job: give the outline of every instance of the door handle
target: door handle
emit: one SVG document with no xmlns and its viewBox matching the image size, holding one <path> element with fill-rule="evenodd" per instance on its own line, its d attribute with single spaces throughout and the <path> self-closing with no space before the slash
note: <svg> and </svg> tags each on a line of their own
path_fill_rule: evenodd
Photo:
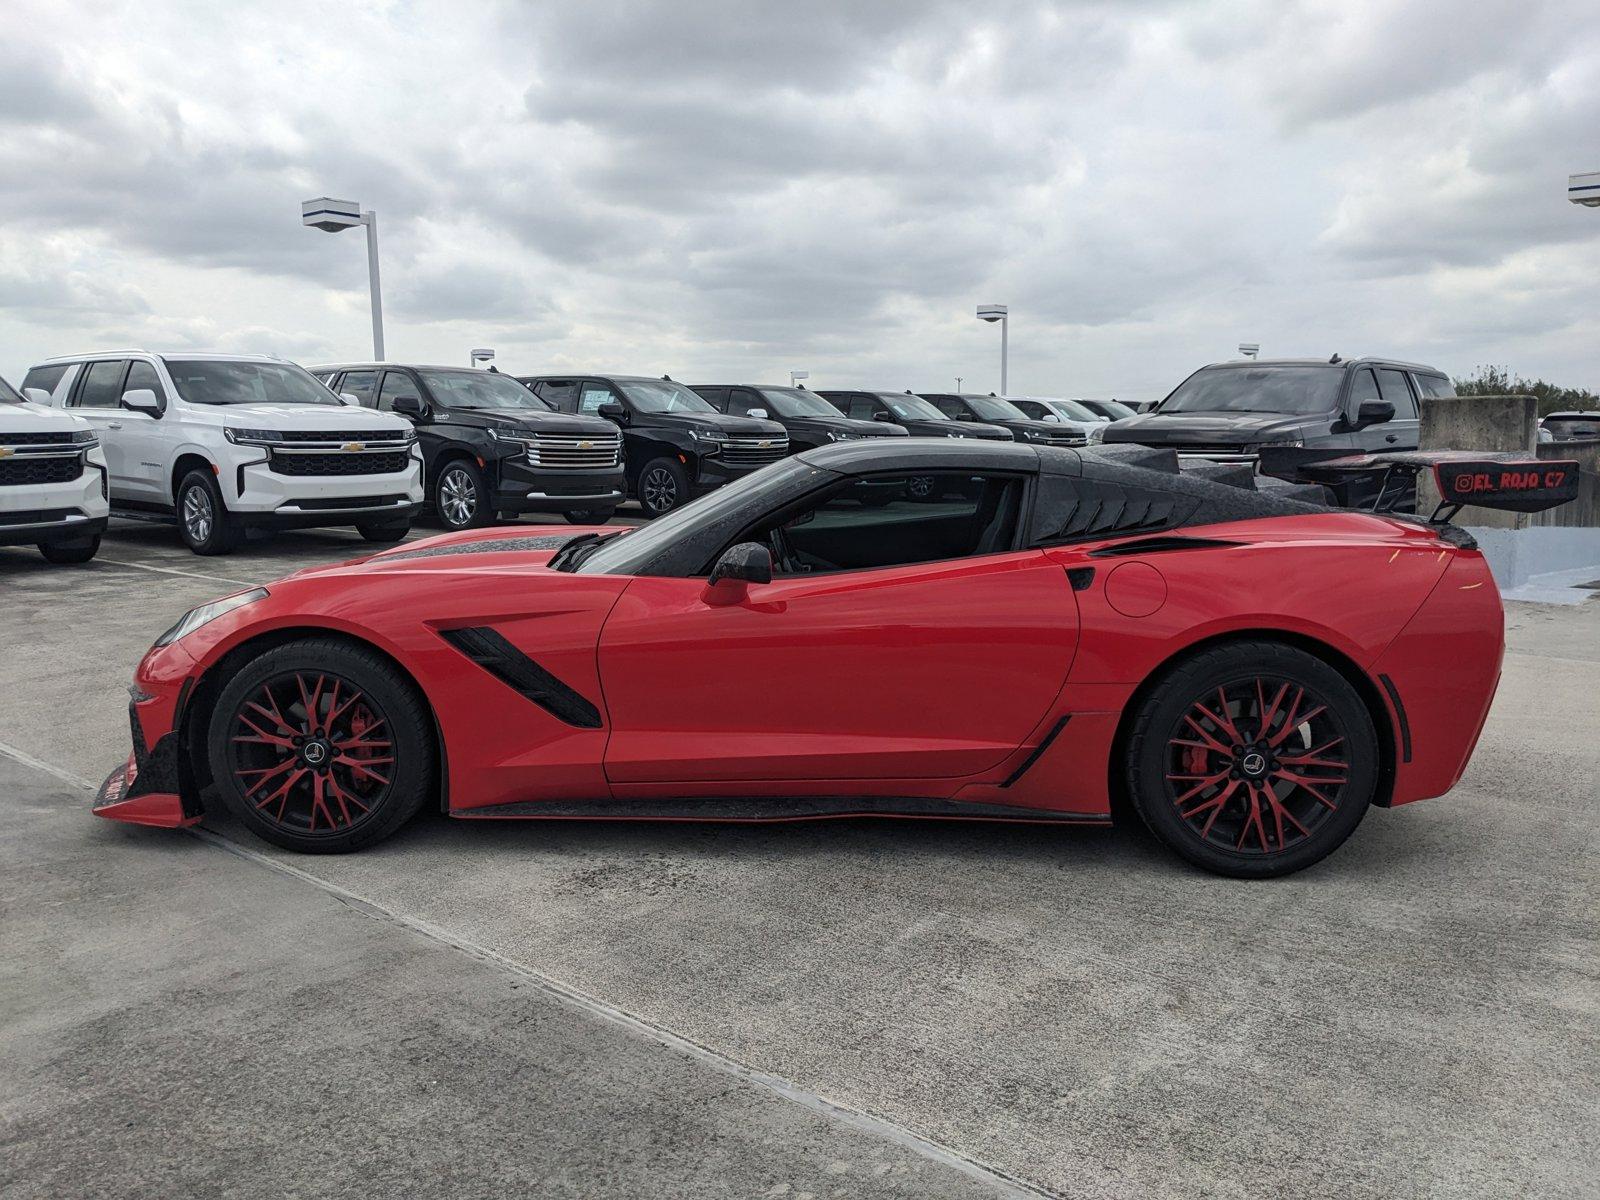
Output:
<svg viewBox="0 0 1600 1200">
<path fill-rule="evenodd" d="M 123 428 L 122 422 L 109 422 L 107 428 L 115 430 Z"/>
<path fill-rule="evenodd" d="M 1394 443 L 1398 441 L 1398 435 L 1393 434 L 1385 435 L 1385 443 Z"/>
</svg>

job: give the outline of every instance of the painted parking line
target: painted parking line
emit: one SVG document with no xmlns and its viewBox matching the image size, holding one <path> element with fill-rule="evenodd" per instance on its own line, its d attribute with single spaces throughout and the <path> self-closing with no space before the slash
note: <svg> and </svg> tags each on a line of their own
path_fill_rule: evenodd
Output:
<svg viewBox="0 0 1600 1200">
<path fill-rule="evenodd" d="M 180 830 L 212 846 L 316 888 L 371 919 L 390 922 L 511 974 L 559 1002 L 684 1055 L 710 1069 L 757 1086 L 859 1132 L 895 1144 L 929 1160 L 951 1168 L 1011 1200 L 1028 1200 L 1059 1195 L 977 1160 L 900 1125 L 840 1104 L 782 1077 L 756 1069 L 576 987 L 510 959 L 489 948 L 407 915 L 198 826 Z M 43 761 L 1 740 L 0 753 L 23 765 L 48 774 L 76 788 L 93 793 L 98 786 L 69 771 Z"/>
<path fill-rule="evenodd" d="M 164 574 L 194 578 L 246 587 L 255 586 L 252 582 L 204 573 L 107 558 L 102 555 L 97 555 L 93 563 L 117 566 Z"/>
</svg>

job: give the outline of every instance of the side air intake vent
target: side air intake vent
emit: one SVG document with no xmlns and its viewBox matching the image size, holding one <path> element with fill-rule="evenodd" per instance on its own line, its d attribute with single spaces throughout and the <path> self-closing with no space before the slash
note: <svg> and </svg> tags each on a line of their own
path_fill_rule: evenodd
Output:
<svg viewBox="0 0 1600 1200">
<path fill-rule="evenodd" d="M 1198 498 L 1120 483 L 1049 475 L 1041 477 L 1041 492 L 1032 541 L 1033 545 L 1046 545 L 1132 534 L 1159 532 L 1183 524 L 1198 505 Z"/>
<path fill-rule="evenodd" d="M 563 722 L 581 728 L 601 728 L 600 713 L 591 702 L 525 655 L 494 629 L 487 627 L 468 627 L 440 631 L 441 637 L 480 666 Z"/>
</svg>

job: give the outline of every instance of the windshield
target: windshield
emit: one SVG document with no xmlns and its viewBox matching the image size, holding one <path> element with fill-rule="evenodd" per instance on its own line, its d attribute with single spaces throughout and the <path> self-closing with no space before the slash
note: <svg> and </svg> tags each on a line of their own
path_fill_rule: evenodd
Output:
<svg viewBox="0 0 1600 1200">
<path fill-rule="evenodd" d="M 919 397 L 892 393 L 878 393 L 879 398 L 888 405 L 895 415 L 900 419 L 933 420 L 944 421 L 949 419 L 929 402 Z"/>
<path fill-rule="evenodd" d="M 1126 405 L 1114 400 L 1095 401 L 1095 407 L 1101 414 L 1114 420 L 1123 419 L 1137 415 L 1133 409 Z"/>
<path fill-rule="evenodd" d="M 635 380 L 625 381 L 617 380 L 618 385 L 626 396 L 639 411 L 649 413 L 677 413 L 681 412 L 712 413 L 718 411 L 686 386 L 670 380 Z"/>
<path fill-rule="evenodd" d="M 1009 401 L 990 396 L 968 396 L 963 398 L 971 409 L 983 420 L 997 421 L 1027 419 L 1026 414 Z"/>
<path fill-rule="evenodd" d="M 772 412 L 778 415 L 788 417 L 814 416 L 827 417 L 837 417 L 841 415 L 838 409 L 814 393 L 798 388 L 771 387 L 757 389 L 759 395 L 768 402 Z"/>
<path fill-rule="evenodd" d="M 24 403 L 23 398 L 4 378 L 0 378 L 0 403 Z"/>
<path fill-rule="evenodd" d="M 539 411 L 550 411 L 549 407 L 527 387 L 508 376 L 475 369 L 440 370 L 434 369 L 419 369 L 417 373 L 441 405 L 452 408 L 475 409 L 531 409 Z"/>
<path fill-rule="evenodd" d="M 567 565 L 567 569 L 583 574 L 631 574 L 654 557 L 661 548 L 675 541 L 684 531 L 737 513 L 747 502 L 747 494 L 754 489 L 780 485 L 790 476 L 823 475 L 817 470 L 792 456 L 736 479 L 641 526 L 597 544 L 597 549 Z"/>
<path fill-rule="evenodd" d="M 215 405 L 292 404 L 342 406 L 343 402 L 302 368 L 289 363 L 216 360 L 168 360 L 166 364 L 179 396 L 188 403 Z"/>
<path fill-rule="evenodd" d="M 1342 368 L 1332 365 L 1313 364 L 1301 366 L 1245 366 L 1202 369 L 1185 380 L 1159 406 L 1160 413 L 1187 412 L 1240 412 L 1308 414 L 1331 412 L 1335 407 L 1343 373 Z"/>
</svg>

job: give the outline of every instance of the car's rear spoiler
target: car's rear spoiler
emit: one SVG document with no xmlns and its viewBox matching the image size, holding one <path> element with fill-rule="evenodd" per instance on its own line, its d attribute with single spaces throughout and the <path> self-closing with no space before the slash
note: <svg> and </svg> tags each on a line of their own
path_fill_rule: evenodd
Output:
<svg viewBox="0 0 1600 1200">
<path fill-rule="evenodd" d="M 1375 512 L 1391 511 L 1407 492 L 1413 492 L 1416 477 L 1423 469 L 1431 469 L 1441 501 L 1429 520 L 1436 522 L 1448 521 L 1465 505 L 1519 512 L 1542 511 L 1576 499 L 1579 488 L 1579 463 L 1575 460 L 1541 459 L 1524 455 L 1460 451 L 1409 451 L 1351 455 L 1337 451 L 1272 446 L 1261 451 L 1259 469 L 1264 474 L 1298 483 L 1320 483 L 1331 491 L 1336 503 L 1344 504 L 1354 484 L 1377 485 L 1376 496 L 1368 507 Z"/>
</svg>

